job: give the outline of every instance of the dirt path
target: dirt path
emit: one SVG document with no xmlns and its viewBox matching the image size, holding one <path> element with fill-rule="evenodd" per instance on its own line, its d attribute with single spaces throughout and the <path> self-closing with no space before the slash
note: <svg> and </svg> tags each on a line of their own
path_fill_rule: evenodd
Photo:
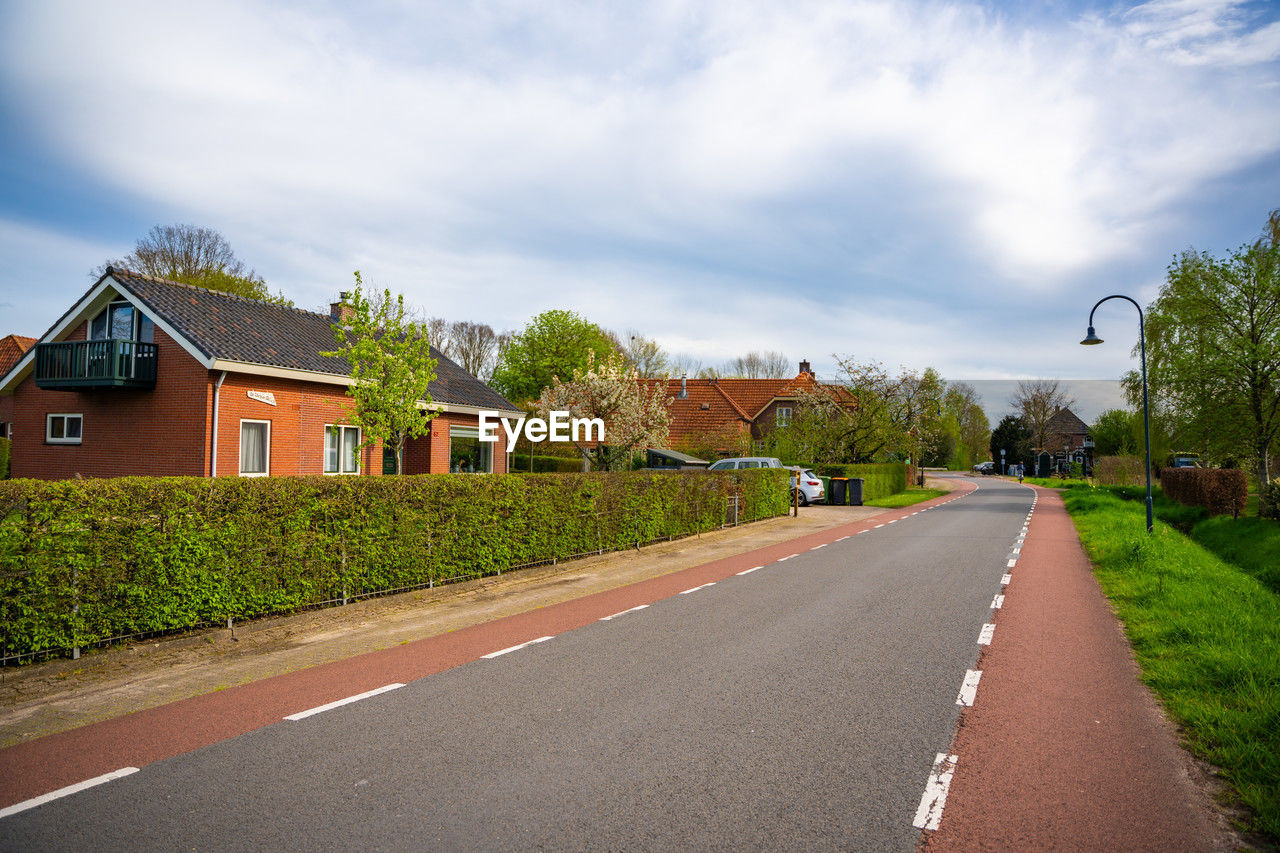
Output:
<svg viewBox="0 0 1280 853">
<path fill-rule="evenodd" d="M 438 588 L 373 599 L 343 607 L 265 619 L 227 629 L 213 630 L 88 653 L 78 661 L 58 660 L 0 670 L 0 748 L 164 704 L 445 633 L 666 574 L 879 514 L 877 508 L 812 506 L 802 509 L 799 517 L 783 517 L 670 542 Z M 930 486 L 951 488 L 946 482 Z"/>
</svg>

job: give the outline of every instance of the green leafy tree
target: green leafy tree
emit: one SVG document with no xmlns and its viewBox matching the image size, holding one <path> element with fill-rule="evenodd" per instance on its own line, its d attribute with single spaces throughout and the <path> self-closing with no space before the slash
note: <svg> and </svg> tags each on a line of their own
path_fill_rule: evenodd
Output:
<svg viewBox="0 0 1280 853">
<path fill-rule="evenodd" d="M 1094 452 L 1096 456 L 1137 455 L 1143 452 L 1142 423 L 1141 412 L 1133 412 L 1122 409 L 1109 409 L 1101 413 L 1090 428 L 1090 434 L 1095 443 Z"/>
<path fill-rule="evenodd" d="M 280 293 L 272 295 L 264 280 L 236 256 L 227 240 L 217 230 L 185 224 L 168 226 L 155 225 L 146 236 L 138 240 L 133 251 L 122 259 L 107 262 L 91 272 L 94 278 L 100 277 L 109 266 L 249 298 L 287 306 L 294 304 Z"/>
<path fill-rule="evenodd" d="M 1003 417 L 991 435 L 989 447 L 992 459 L 999 467 L 1001 460 L 1001 449 L 1005 450 L 1004 461 L 1010 465 L 1020 462 L 1032 461 L 1033 434 L 1019 415 L 1010 414 Z"/>
<path fill-rule="evenodd" d="M 1253 458 L 1259 483 L 1269 483 L 1268 460 L 1280 441 L 1280 210 L 1271 213 L 1261 238 L 1221 259 L 1189 248 L 1173 260 L 1157 300 L 1147 308 L 1148 383 L 1162 413 L 1171 421 L 1173 443 L 1221 461 L 1236 457 Z M 1136 384 L 1131 377 L 1125 384 L 1132 390 Z"/>
<path fill-rule="evenodd" d="M 527 404 L 537 399 L 556 377 L 566 379 L 587 366 L 588 351 L 601 363 L 617 347 L 608 333 L 595 324 L 586 320 L 573 311 L 556 309 L 544 312 L 534 317 L 524 329 L 512 336 L 502 352 L 492 378 L 493 387 L 511 400 Z"/>
<path fill-rule="evenodd" d="M 1068 408 L 1075 404 L 1075 400 L 1067 395 L 1058 380 L 1037 380 L 1019 381 L 1019 387 L 1009 402 L 1019 414 L 1023 423 L 1031 432 L 1033 449 L 1042 450 L 1050 443 L 1050 424 L 1056 414 L 1062 409 Z"/>
<path fill-rule="evenodd" d="M 427 386 L 435 377 L 436 359 L 431 357 L 429 340 L 424 329 L 407 317 L 403 297 L 386 290 L 370 299 L 364 294 L 361 275 L 358 270 L 355 274 L 356 288 L 349 301 L 349 316 L 332 325 L 338 349 L 321 355 L 344 358 L 350 363 L 352 382 L 347 392 L 353 402 L 346 407 L 348 415 L 362 430 L 362 449 L 381 442 L 394 448 L 397 475 L 403 472 L 403 447 L 408 439 L 426 434 L 433 414 L 421 405 L 431 401 Z"/>
</svg>

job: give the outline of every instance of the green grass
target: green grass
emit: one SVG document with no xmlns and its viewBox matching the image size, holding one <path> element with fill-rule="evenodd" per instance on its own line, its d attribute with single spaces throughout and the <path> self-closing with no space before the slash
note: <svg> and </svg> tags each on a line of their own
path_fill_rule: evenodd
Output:
<svg viewBox="0 0 1280 853">
<path fill-rule="evenodd" d="M 1071 488 L 1077 486 L 1086 486 L 1091 485 L 1088 480 L 1078 479 L 1045 478 L 1033 477 L 1025 477 L 1024 483 L 1048 488 L 1063 489 Z M 1016 481 L 1016 477 L 1012 478 Z"/>
<path fill-rule="evenodd" d="M 1232 519 L 1228 516 L 1219 516 L 1201 522 L 1192 528 L 1191 538 L 1208 550 L 1256 578 L 1274 593 L 1280 594 L 1280 522 L 1271 519 L 1249 518 Z"/>
<path fill-rule="evenodd" d="M 1252 814 L 1249 828 L 1280 842 L 1280 597 L 1257 578 L 1229 564 L 1161 522 L 1147 535 L 1142 503 L 1123 499 L 1108 489 L 1070 489 L 1063 496 L 1103 588 L 1125 626 L 1146 683 L 1161 699 L 1170 715 L 1182 726 L 1186 743 L 1193 752 L 1217 765 Z"/>
<path fill-rule="evenodd" d="M 864 505 L 885 508 L 898 508 L 912 505 L 939 497 L 948 493 L 946 490 L 912 488 L 902 492 L 865 502 Z"/>
</svg>

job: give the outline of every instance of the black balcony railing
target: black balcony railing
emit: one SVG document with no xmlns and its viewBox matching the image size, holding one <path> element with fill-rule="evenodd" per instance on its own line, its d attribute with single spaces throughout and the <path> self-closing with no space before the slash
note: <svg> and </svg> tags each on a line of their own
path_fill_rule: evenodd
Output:
<svg viewBox="0 0 1280 853">
<path fill-rule="evenodd" d="M 158 353 L 157 344 L 126 340 L 106 339 L 38 344 L 35 357 L 35 380 L 38 387 L 49 389 L 68 389 L 120 387 L 125 388 L 153 388 L 156 380 Z"/>
</svg>

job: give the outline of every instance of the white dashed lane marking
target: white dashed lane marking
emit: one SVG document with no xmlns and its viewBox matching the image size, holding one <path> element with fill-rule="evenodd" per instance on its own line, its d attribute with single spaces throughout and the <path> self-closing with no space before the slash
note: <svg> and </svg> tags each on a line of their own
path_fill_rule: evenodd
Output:
<svg viewBox="0 0 1280 853">
<path fill-rule="evenodd" d="M 531 645 L 544 642 L 553 638 L 553 636 L 545 636 L 497 651 L 483 655 L 482 658 L 487 659 L 495 658 Z"/>
<path fill-rule="evenodd" d="M 990 622 L 983 625 L 978 638 L 978 644 L 983 645 L 990 645 L 993 637 L 996 626 Z"/>
<path fill-rule="evenodd" d="M 284 717 L 285 720 L 296 721 L 349 704 L 406 686 L 401 683 L 393 683 L 356 695 L 335 701 Z M 517 646 L 500 652 L 491 653 L 482 657 L 493 657 L 521 647 Z"/>
<path fill-rule="evenodd" d="M 949 788 L 958 760 L 957 756 L 938 752 L 912 825 L 918 829 L 935 830 L 939 827 Z"/>
<path fill-rule="evenodd" d="M 47 803 L 132 774 L 138 772 L 138 767 L 125 767 L 94 778 L 76 783 L 43 795 L 14 804 L 0 810 L 0 819 L 28 810 Z"/>
<path fill-rule="evenodd" d="M 624 615 L 648 608 L 651 605 L 643 604 L 602 618 L 598 621 L 609 621 Z"/>
<path fill-rule="evenodd" d="M 956 704 L 965 707 L 972 707 L 976 699 L 976 692 L 981 676 L 981 671 L 972 670 L 968 670 L 956 701 Z"/>
<path fill-rule="evenodd" d="M 715 585 L 715 582 L 711 582 L 689 589 L 685 590 L 678 594 L 684 595 L 692 593 Z"/>
</svg>

